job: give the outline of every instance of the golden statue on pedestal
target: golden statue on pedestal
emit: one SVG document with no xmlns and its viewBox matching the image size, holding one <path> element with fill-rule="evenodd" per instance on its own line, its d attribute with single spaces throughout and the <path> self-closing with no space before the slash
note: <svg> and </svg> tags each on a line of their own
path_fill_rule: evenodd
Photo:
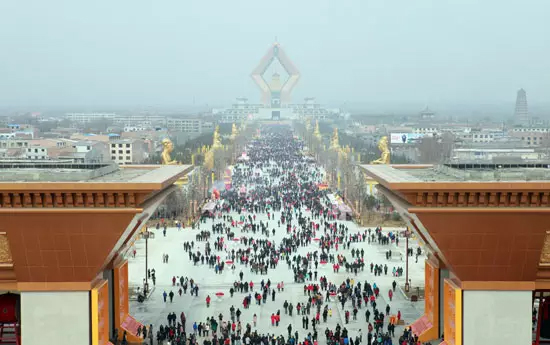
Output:
<svg viewBox="0 0 550 345">
<path fill-rule="evenodd" d="M 335 128 L 333 134 L 331 141 L 331 144 L 330 149 L 335 150 L 339 149 L 340 148 L 339 141 L 338 128 Z"/>
<path fill-rule="evenodd" d="M 321 134 L 319 128 L 319 123 L 317 119 L 315 125 L 314 133 L 313 133 L 316 138 L 319 139 L 321 138 Z"/>
<path fill-rule="evenodd" d="M 388 138 L 387 136 L 383 136 L 379 141 L 378 143 L 378 147 L 381 152 L 381 157 L 378 159 L 370 162 L 370 164 L 390 164 L 390 150 L 388 144 Z"/>
<path fill-rule="evenodd" d="M 238 130 L 237 127 L 235 123 L 233 123 L 232 128 L 231 136 L 231 140 L 234 140 L 238 134 Z"/>
<path fill-rule="evenodd" d="M 163 150 L 161 156 L 162 161 L 162 165 L 175 165 L 179 164 L 176 160 L 172 160 L 170 154 L 173 150 L 173 144 L 171 140 L 167 138 L 166 138 L 162 140 Z"/>
<path fill-rule="evenodd" d="M 217 149 L 223 147 L 222 143 L 221 142 L 221 138 L 219 132 L 219 126 L 216 126 L 213 136 L 213 142 L 212 149 Z"/>
</svg>

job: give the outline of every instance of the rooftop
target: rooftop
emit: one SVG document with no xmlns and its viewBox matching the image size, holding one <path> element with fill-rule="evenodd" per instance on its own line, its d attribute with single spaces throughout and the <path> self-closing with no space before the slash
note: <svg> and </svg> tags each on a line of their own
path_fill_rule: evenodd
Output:
<svg viewBox="0 0 550 345">
<path fill-rule="evenodd" d="M 496 184 L 500 189 L 505 188 L 550 188 L 550 162 L 531 164 L 514 163 L 506 164 L 496 164 L 488 163 L 484 164 L 466 163 L 435 165 L 361 165 L 362 169 L 371 177 L 376 180 L 387 188 L 399 190 L 410 189 L 454 189 L 467 188 L 486 189 L 495 188 Z"/>
<path fill-rule="evenodd" d="M 16 183 L 18 190 L 33 190 L 38 189 L 42 191 L 65 189 L 107 190 L 115 188 L 120 190 L 131 189 L 154 189 L 163 188 L 173 183 L 193 170 L 191 165 L 175 165 L 171 166 L 157 165 L 135 165 L 121 166 L 111 163 L 101 163 L 85 164 L 58 162 L 40 162 L 18 161 L 16 162 L 0 162 L 0 190 L 13 189 Z"/>
</svg>

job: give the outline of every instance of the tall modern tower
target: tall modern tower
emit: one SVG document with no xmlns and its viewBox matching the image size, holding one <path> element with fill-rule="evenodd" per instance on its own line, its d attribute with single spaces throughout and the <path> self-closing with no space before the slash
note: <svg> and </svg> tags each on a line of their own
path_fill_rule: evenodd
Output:
<svg viewBox="0 0 550 345">
<path fill-rule="evenodd" d="M 258 65 L 251 74 L 251 77 L 259 88 L 262 94 L 261 99 L 262 104 L 276 108 L 290 103 L 290 95 L 292 90 L 300 78 L 300 74 L 298 70 L 293 64 L 277 41 L 269 49 L 263 57 Z M 271 80 L 267 81 L 264 76 L 269 66 L 277 59 L 288 75 L 287 81 L 280 81 L 280 76 L 277 72 L 271 76 Z"/>
<path fill-rule="evenodd" d="M 518 89 L 517 95 L 514 116 L 515 120 L 523 124 L 529 124 L 530 120 L 529 114 L 528 111 L 528 106 L 526 94 L 526 92 L 523 88 L 519 90 Z"/>
</svg>

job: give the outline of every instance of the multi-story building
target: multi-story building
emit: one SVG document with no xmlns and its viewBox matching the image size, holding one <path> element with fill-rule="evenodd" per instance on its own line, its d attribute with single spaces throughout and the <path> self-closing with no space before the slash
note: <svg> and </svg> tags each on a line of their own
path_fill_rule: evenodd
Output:
<svg viewBox="0 0 550 345">
<path fill-rule="evenodd" d="M 166 128 L 173 131 L 183 132 L 190 133 L 203 133 L 203 121 L 198 118 L 168 118 Z"/>
<path fill-rule="evenodd" d="M 425 134 L 423 135 L 431 134 L 431 135 L 440 133 L 439 132 L 439 129 L 436 127 L 431 126 L 429 126 L 424 127 L 417 127 L 413 128 L 413 133 L 420 134 Z"/>
<path fill-rule="evenodd" d="M 149 127 L 157 125 L 164 127 L 166 124 L 166 117 L 161 115 L 149 114 L 126 114 L 104 113 L 65 113 L 65 118 L 71 121 L 79 123 L 87 123 L 95 121 L 106 120 L 113 122 L 115 124 L 125 126 L 142 126 Z"/>
<path fill-rule="evenodd" d="M 5 140 L 0 140 L 0 148 L 4 149 L 13 148 L 25 148 L 29 147 L 30 143 L 30 141 L 29 140 L 19 139 L 7 139 Z"/>
<path fill-rule="evenodd" d="M 247 98 L 237 98 L 237 102 L 232 105 L 231 108 L 213 110 L 213 114 L 219 117 L 219 122 L 224 123 L 231 123 L 240 122 L 247 119 L 249 116 L 253 116 L 259 113 L 260 108 L 265 107 L 260 104 L 249 104 Z"/>
<path fill-rule="evenodd" d="M 332 111 L 327 109 L 323 107 L 318 103 L 315 102 L 315 98 L 311 97 L 306 97 L 303 104 L 292 104 L 288 106 L 292 109 L 295 117 L 297 117 L 301 119 L 310 117 L 317 120 L 323 120 L 335 117 L 340 116 L 340 111 L 337 109 Z"/>
<path fill-rule="evenodd" d="M 33 140 L 29 140 L 28 146 L 25 150 L 25 158 L 32 160 L 43 160 L 56 159 L 58 155 L 62 152 L 67 151 L 71 151 L 71 146 L 73 143 L 73 141 L 66 139 L 37 139 Z"/>
<path fill-rule="evenodd" d="M 114 140 L 109 143 L 109 148 L 111 159 L 116 163 L 120 165 L 134 164 L 138 164 L 143 162 L 148 156 L 146 150 L 146 146 L 143 140 L 135 139 L 122 139 L 120 140 Z"/>
<path fill-rule="evenodd" d="M 72 146 L 72 150 L 64 152 L 60 152 L 58 159 L 65 160 L 70 160 L 75 163 L 101 163 L 106 162 L 111 160 L 111 156 L 109 153 L 109 149 L 108 144 L 103 142 L 89 141 L 81 141 L 75 142 Z"/>
<path fill-rule="evenodd" d="M 117 115 L 114 113 L 105 113 L 96 112 L 92 113 L 69 113 L 65 114 L 65 118 L 68 120 L 79 123 L 87 123 L 95 121 L 103 120 L 107 120 L 114 121 Z"/>
<path fill-rule="evenodd" d="M 550 133 L 549 128 L 514 128 L 508 132 L 509 136 L 521 139 L 523 145 L 530 146 L 550 145 Z"/>
<path fill-rule="evenodd" d="M 48 160 L 49 158 L 48 151 L 49 153 L 49 148 L 45 146 L 35 146 L 31 147 L 28 147 L 25 152 L 25 157 L 26 159 L 35 160 Z"/>
</svg>

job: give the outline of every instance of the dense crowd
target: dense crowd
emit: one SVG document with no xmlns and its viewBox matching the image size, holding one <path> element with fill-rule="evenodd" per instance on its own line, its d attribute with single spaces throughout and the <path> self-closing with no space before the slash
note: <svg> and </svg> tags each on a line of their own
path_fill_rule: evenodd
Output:
<svg viewBox="0 0 550 345">
<path fill-rule="evenodd" d="M 403 267 L 389 267 L 387 263 L 365 262 L 365 247 L 354 248 L 347 255 L 342 251 L 362 242 L 375 243 L 386 247 L 386 259 L 392 258 L 392 249 L 399 242 L 399 234 L 386 234 L 379 228 L 351 232 L 344 222 L 338 222 L 339 210 L 331 207 L 327 191 L 319 189 L 318 184 L 324 179 L 324 171 L 302 155 L 303 143 L 294 138 L 288 126 L 273 126 L 262 131 L 262 136 L 251 141 L 247 149 L 249 160 L 235 166 L 232 177 L 232 188 L 222 192 L 214 210 L 192 226 L 196 234 L 195 241 L 185 242 L 183 248 L 192 264 L 204 266 L 218 274 L 229 268 L 239 275 L 227 292 L 232 297 L 238 294 L 240 303 L 232 305 L 225 314 L 213 315 L 186 325 L 185 313 L 168 315 L 167 324 L 158 327 L 154 338 L 160 343 L 180 344 L 225 345 L 316 345 L 320 343 L 331 345 L 401 345 L 418 344 L 417 340 L 407 328 L 403 334 L 395 334 L 395 328 L 401 318 L 401 311 L 391 309 L 390 303 L 396 288 L 395 280 L 390 290 L 381 292 L 375 281 L 359 281 L 358 274 L 368 269 L 374 276 L 402 276 Z M 285 283 L 270 275 L 280 264 L 292 271 L 293 283 L 303 285 L 303 300 L 296 304 L 276 297 L 285 289 Z M 199 296 L 199 288 L 192 278 L 173 275 L 171 282 L 175 291 L 163 292 L 163 300 L 169 304 L 175 296 L 190 293 L 204 299 L 207 309 L 214 297 L 207 294 Z M 274 305 L 271 317 L 272 333 L 260 333 L 256 327 L 257 314 L 250 320 L 241 320 L 242 311 L 268 304 Z M 320 273 L 320 265 L 330 265 L 335 273 L 341 274 L 341 281 L 332 281 Z M 338 305 L 343 313 L 343 323 L 330 328 L 327 324 Z M 345 327 L 351 322 L 364 322 L 364 328 L 353 334 Z M 276 226 L 287 232 L 282 240 L 275 242 Z M 381 308 L 378 302 L 382 295 L 387 296 L 385 308 Z M 292 322 L 292 317 L 301 317 L 301 328 Z M 236 242 L 243 247 L 227 246 L 230 241 Z M 206 216 L 213 220 L 211 226 L 207 226 Z M 236 230 L 243 235 L 239 238 L 235 237 Z M 151 337 L 153 329 L 144 330 Z M 167 253 L 163 261 L 169 262 Z M 309 248 L 305 254 L 303 248 Z M 257 287 L 254 282 L 260 281 Z"/>
</svg>

